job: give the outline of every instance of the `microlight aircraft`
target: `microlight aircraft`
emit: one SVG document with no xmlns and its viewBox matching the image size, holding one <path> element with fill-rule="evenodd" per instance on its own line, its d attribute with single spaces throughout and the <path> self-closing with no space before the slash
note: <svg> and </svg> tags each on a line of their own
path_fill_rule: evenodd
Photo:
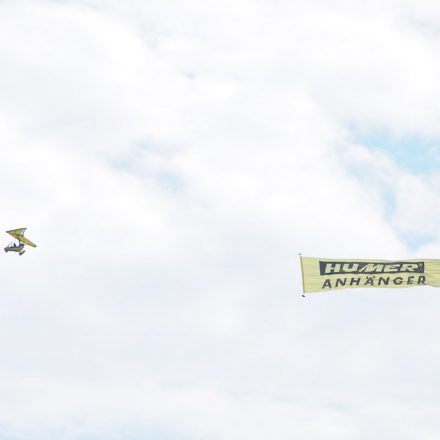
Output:
<svg viewBox="0 0 440 440">
<path fill-rule="evenodd" d="M 22 256 L 25 252 L 25 248 L 24 250 L 25 245 L 36 247 L 36 244 L 35 244 L 25 237 L 24 238 L 24 233 L 27 228 L 21 228 L 17 229 L 6 231 L 6 232 L 13 237 L 19 242 L 17 243 L 13 242 L 3 249 L 6 252 L 18 252 Z"/>
</svg>

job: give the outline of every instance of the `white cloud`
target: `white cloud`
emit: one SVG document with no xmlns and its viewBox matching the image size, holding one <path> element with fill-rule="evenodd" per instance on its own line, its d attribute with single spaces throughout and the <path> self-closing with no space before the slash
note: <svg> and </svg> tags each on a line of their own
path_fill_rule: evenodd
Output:
<svg viewBox="0 0 440 440">
<path fill-rule="evenodd" d="M 297 252 L 320 256 L 353 256 L 391 258 L 412 254 L 400 237 L 428 230 L 436 239 L 436 177 L 413 176 L 399 169 L 384 153 L 375 153 L 350 141 L 349 126 L 362 130 L 384 127 L 399 134 L 437 135 L 437 62 L 436 12 L 415 4 L 338 2 L 331 9 L 325 2 L 191 2 L 38 1 L 3 2 L 0 8 L 0 26 L 7 37 L 0 42 L 0 129 L 4 159 L 0 164 L 0 180 L 3 190 L 3 228 L 29 226 L 29 236 L 39 244 L 22 257 L 4 254 L 0 330 L 3 357 L 0 366 L 0 438 L 132 438 L 165 435 L 174 438 L 366 438 L 413 438 L 416 430 L 434 438 L 438 432 L 435 376 L 440 357 L 430 340 L 435 332 L 437 298 L 431 288 L 392 293 L 362 291 L 301 299 Z M 391 192 L 397 203 L 391 213 L 383 191 Z M 435 255 L 435 242 L 423 249 Z"/>
</svg>

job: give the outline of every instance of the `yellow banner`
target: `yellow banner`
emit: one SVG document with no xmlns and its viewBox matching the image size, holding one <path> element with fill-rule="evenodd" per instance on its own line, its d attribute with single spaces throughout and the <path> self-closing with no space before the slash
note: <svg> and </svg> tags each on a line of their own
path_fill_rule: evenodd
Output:
<svg viewBox="0 0 440 440">
<path fill-rule="evenodd" d="M 306 257 L 301 257 L 301 263 L 304 293 L 315 292 L 324 292 L 336 289 L 359 288 L 398 288 L 422 286 L 427 285 L 440 287 L 440 259 L 416 259 L 393 261 L 381 260 L 329 259 Z"/>
</svg>

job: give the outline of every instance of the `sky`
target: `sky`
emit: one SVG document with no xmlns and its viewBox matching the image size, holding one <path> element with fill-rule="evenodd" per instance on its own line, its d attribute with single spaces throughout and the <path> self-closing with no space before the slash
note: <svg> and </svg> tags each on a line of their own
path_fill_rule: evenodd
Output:
<svg viewBox="0 0 440 440">
<path fill-rule="evenodd" d="M 436 258 L 440 253 L 440 86 L 440 5 L 435 1 L 210 0 L 4 0 L 0 2 L 0 178 L 2 202 L 0 229 L 28 227 L 27 236 L 39 246 L 23 255 L 1 254 L 0 327 L 0 440 L 131 440 L 354 439 L 438 439 L 440 434 L 440 347 L 438 343 L 440 295 L 434 288 L 348 290 L 303 297 L 298 253 L 313 257 L 376 259 Z"/>
</svg>

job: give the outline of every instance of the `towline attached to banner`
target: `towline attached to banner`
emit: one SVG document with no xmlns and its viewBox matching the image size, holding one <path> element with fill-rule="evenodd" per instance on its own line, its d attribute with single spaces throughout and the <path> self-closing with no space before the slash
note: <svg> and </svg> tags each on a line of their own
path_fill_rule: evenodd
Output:
<svg viewBox="0 0 440 440">
<path fill-rule="evenodd" d="M 396 288 L 413 287 L 427 285 L 440 287 L 440 259 L 394 260 L 385 260 L 329 259 L 306 257 L 301 256 L 301 264 L 304 293 L 321 292 L 338 289 L 357 288 Z"/>
</svg>

